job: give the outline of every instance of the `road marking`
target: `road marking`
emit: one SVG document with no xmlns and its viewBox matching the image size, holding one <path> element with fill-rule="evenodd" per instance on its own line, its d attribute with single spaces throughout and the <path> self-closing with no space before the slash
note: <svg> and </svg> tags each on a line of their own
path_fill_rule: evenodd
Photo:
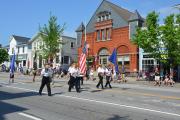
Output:
<svg viewBox="0 0 180 120">
<path fill-rule="evenodd" d="M 34 120 L 44 120 L 37 117 L 24 113 L 20 112 L 21 113 L 17 113 L 20 115 Z"/>
<path fill-rule="evenodd" d="M 161 110 L 156 110 L 145 108 L 135 106 L 131 106 L 127 105 L 114 103 L 110 102 L 101 101 L 92 99 L 82 98 L 70 96 L 64 95 L 57 95 L 55 96 L 68 98 L 75 99 L 84 101 L 88 102 L 86 101 L 93 102 L 104 104 L 116 106 L 122 107 L 135 109 L 140 110 L 148 111 L 151 112 L 164 114 L 174 116 L 180 117 L 180 114 L 173 113 L 160 111 Z M 30 91 L 38 93 L 38 91 L 36 90 L 29 89 L 17 87 L 12 86 L 2 85 L 5 87 L 17 89 L 21 90 Z M 47 94 L 47 92 L 42 92 L 45 94 Z"/>
</svg>

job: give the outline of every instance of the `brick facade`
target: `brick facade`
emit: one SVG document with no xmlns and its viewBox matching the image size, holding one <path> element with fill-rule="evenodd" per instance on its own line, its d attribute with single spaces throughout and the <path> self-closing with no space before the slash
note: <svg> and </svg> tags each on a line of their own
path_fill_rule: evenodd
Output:
<svg viewBox="0 0 180 120">
<path fill-rule="evenodd" d="M 86 34 L 86 40 L 89 47 L 87 56 L 97 60 L 96 58 L 100 58 L 96 62 L 96 64 L 108 64 L 108 58 L 112 53 L 113 49 L 116 48 L 117 50 L 117 61 L 121 72 L 123 65 L 127 72 L 137 72 L 138 70 L 138 47 L 131 42 L 131 38 L 134 33 L 137 26 L 141 25 L 142 21 L 143 21 L 141 17 L 137 11 L 134 13 L 131 12 L 105 0 L 102 1 L 102 2 L 93 15 L 89 22 L 86 26 L 87 33 Z M 84 31 L 82 23 L 76 32 L 78 36 L 81 35 L 81 37 L 77 39 L 81 41 L 80 47 L 78 49 L 78 56 L 80 56 L 82 52 L 82 48 L 84 44 L 84 36 L 85 38 Z"/>
<path fill-rule="evenodd" d="M 112 55 L 111 54 L 114 48 L 117 48 L 117 55 L 129 55 L 130 57 L 129 72 L 133 72 L 137 71 L 138 58 L 137 53 L 138 51 L 137 46 L 132 43 L 131 42 L 129 38 L 129 26 L 128 26 L 120 28 L 112 29 L 111 35 L 111 39 L 106 41 L 97 41 L 96 36 L 97 38 L 97 34 L 96 32 L 90 33 L 89 32 L 86 36 L 88 46 L 89 44 L 88 56 L 98 56 L 99 51 L 103 48 L 106 48 L 108 51 L 109 52 L 108 55 Z M 78 55 L 80 55 L 82 51 L 82 47 L 81 46 L 78 50 Z M 84 34 L 82 37 L 82 43 L 84 43 Z"/>
</svg>

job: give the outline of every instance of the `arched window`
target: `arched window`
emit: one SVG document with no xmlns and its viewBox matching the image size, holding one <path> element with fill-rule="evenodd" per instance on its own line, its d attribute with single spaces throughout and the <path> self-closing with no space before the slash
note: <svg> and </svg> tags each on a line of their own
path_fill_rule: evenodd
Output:
<svg viewBox="0 0 180 120">
<path fill-rule="evenodd" d="M 107 48 L 103 48 L 99 51 L 99 55 L 108 55 L 108 51 Z"/>
</svg>

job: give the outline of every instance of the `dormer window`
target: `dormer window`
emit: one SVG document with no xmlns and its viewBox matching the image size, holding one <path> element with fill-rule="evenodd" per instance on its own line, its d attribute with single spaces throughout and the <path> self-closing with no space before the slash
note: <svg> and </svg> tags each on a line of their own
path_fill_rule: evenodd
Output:
<svg viewBox="0 0 180 120">
<path fill-rule="evenodd" d="M 109 20 L 110 18 L 111 12 L 105 11 L 101 12 L 100 11 L 97 15 L 97 22 L 106 21 L 104 20 Z"/>
</svg>

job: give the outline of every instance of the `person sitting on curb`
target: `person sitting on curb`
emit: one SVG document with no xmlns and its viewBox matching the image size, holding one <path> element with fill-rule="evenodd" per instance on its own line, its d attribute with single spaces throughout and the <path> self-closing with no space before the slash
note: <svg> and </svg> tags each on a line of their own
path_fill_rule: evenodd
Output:
<svg viewBox="0 0 180 120">
<path fill-rule="evenodd" d="M 169 82 L 168 84 L 169 81 L 169 79 L 168 75 L 166 75 L 164 81 L 164 85 L 167 86 L 168 86 Z"/>
<path fill-rule="evenodd" d="M 172 76 L 170 76 L 170 78 L 168 82 L 169 86 L 173 87 L 175 83 L 175 81 L 174 81 Z"/>
</svg>

